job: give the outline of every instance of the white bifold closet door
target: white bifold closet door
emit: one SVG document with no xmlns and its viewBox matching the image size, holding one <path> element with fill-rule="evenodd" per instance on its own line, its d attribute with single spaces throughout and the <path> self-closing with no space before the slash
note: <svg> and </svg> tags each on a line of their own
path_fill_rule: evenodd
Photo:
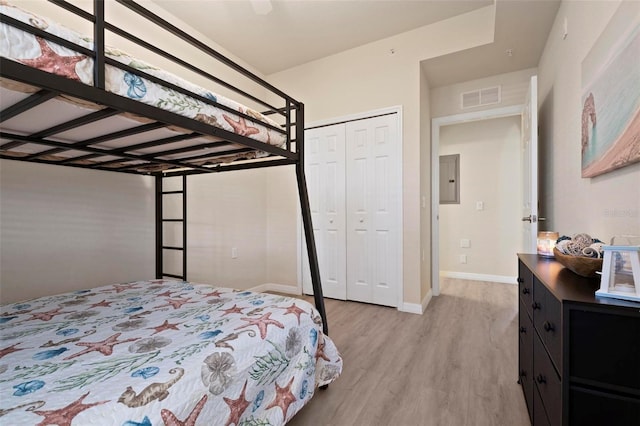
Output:
<svg viewBox="0 0 640 426">
<path fill-rule="evenodd" d="M 344 124 L 311 129 L 305 132 L 305 171 L 307 179 L 309 199 L 324 296 L 337 299 L 346 300 L 346 270 L 345 209 L 344 201 L 345 197 L 345 139 Z M 303 289 L 308 295 L 313 293 L 306 250 L 303 254 Z"/>
<path fill-rule="evenodd" d="M 309 185 L 310 200 L 324 295 L 329 297 L 397 307 L 398 271 L 398 207 L 401 202 L 397 155 L 397 113 L 382 116 L 348 122 L 309 130 L 305 132 L 306 152 L 305 162 Z M 307 261 L 303 265 L 303 288 L 306 293 L 312 293 Z"/>
</svg>

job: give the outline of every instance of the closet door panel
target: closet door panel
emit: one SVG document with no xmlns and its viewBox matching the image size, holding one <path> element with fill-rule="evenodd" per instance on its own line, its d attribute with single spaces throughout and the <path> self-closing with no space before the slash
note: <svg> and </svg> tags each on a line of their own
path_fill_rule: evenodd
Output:
<svg viewBox="0 0 640 426">
<path fill-rule="evenodd" d="M 391 306 L 397 306 L 397 287 L 399 283 L 394 282 L 397 272 L 396 226 L 393 222 L 397 202 L 393 189 L 397 182 L 394 165 L 395 146 L 391 136 L 396 134 L 397 116 L 389 115 L 346 123 L 346 159 L 347 193 L 346 197 L 347 209 L 347 297 L 350 299 Z M 351 265 L 357 262 L 361 264 L 367 264 L 368 286 L 361 285 L 361 278 L 352 272 Z M 361 233 L 367 233 L 366 247 L 354 242 Z"/>
<path fill-rule="evenodd" d="M 368 230 L 360 229 L 354 232 L 349 241 L 348 252 L 347 275 L 347 296 L 348 300 L 364 302 L 371 302 L 371 284 L 370 279 L 371 273 L 370 269 L 372 265 L 368 256 L 369 238 Z M 359 255 L 354 254 L 359 253 Z"/>
<path fill-rule="evenodd" d="M 345 198 L 344 124 L 308 130 L 304 133 L 307 146 L 305 164 L 314 232 L 318 254 L 320 273 L 324 296 L 346 300 L 346 253 L 345 230 Z M 303 289 L 306 294 L 313 294 L 305 244 L 303 251 Z"/>
</svg>

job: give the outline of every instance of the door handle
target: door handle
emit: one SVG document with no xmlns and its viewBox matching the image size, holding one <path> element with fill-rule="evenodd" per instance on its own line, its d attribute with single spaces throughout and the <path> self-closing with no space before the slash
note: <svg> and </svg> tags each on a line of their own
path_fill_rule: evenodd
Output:
<svg viewBox="0 0 640 426">
<path fill-rule="evenodd" d="M 524 222 L 536 223 L 538 221 L 538 217 L 535 215 L 530 215 L 526 217 L 523 217 L 521 220 Z"/>
</svg>

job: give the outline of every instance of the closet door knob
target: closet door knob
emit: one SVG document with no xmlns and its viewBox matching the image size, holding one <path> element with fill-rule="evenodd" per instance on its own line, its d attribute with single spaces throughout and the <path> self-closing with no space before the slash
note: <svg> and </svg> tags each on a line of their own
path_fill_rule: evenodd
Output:
<svg viewBox="0 0 640 426">
<path fill-rule="evenodd" d="M 365 222 L 364 221 L 364 218 L 360 218 L 359 221 L 361 223 Z"/>
<path fill-rule="evenodd" d="M 545 321 L 543 324 L 543 326 L 544 330 L 548 332 L 556 330 L 553 324 L 548 321 Z"/>
<path fill-rule="evenodd" d="M 329 219 L 329 223 L 333 223 L 335 221 L 333 219 Z"/>
<path fill-rule="evenodd" d="M 524 279 L 519 277 L 517 279 L 518 284 L 519 283 L 523 283 L 524 281 Z"/>
</svg>

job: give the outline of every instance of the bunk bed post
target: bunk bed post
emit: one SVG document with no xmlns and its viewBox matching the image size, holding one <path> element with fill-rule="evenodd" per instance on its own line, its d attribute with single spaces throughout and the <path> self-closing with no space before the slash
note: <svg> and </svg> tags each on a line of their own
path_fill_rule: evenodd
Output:
<svg viewBox="0 0 640 426">
<path fill-rule="evenodd" d="M 187 175 L 182 175 L 182 206 L 183 210 L 182 223 L 183 251 L 182 249 L 183 281 L 187 281 Z"/>
<path fill-rule="evenodd" d="M 310 268 L 315 303 L 316 307 L 320 314 L 323 322 L 323 331 L 327 336 L 328 332 L 328 328 L 320 275 L 317 253 L 313 229 L 311 212 L 305 176 L 304 167 L 304 105 L 299 102 L 296 112 L 296 146 L 299 157 L 296 166 L 296 171 L 300 203 Z"/>
<path fill-rule="evenodd" d="M 94 29 L 94 48 L 96 55 L 94 63 L 94 86 L 100 89 L 105 89 L 105 9 L 104 0 L 94 0 L 94 14 L 95 18 Z"/>
<path fill-rule="evenodd" d="M 156 279 L 163 279 L 163 178 L 161 174 L 155 175 L 155 193 L 156 197 L 155 202 L 156 239 L 155 243 L 156 249 Z"/>
</svg>

